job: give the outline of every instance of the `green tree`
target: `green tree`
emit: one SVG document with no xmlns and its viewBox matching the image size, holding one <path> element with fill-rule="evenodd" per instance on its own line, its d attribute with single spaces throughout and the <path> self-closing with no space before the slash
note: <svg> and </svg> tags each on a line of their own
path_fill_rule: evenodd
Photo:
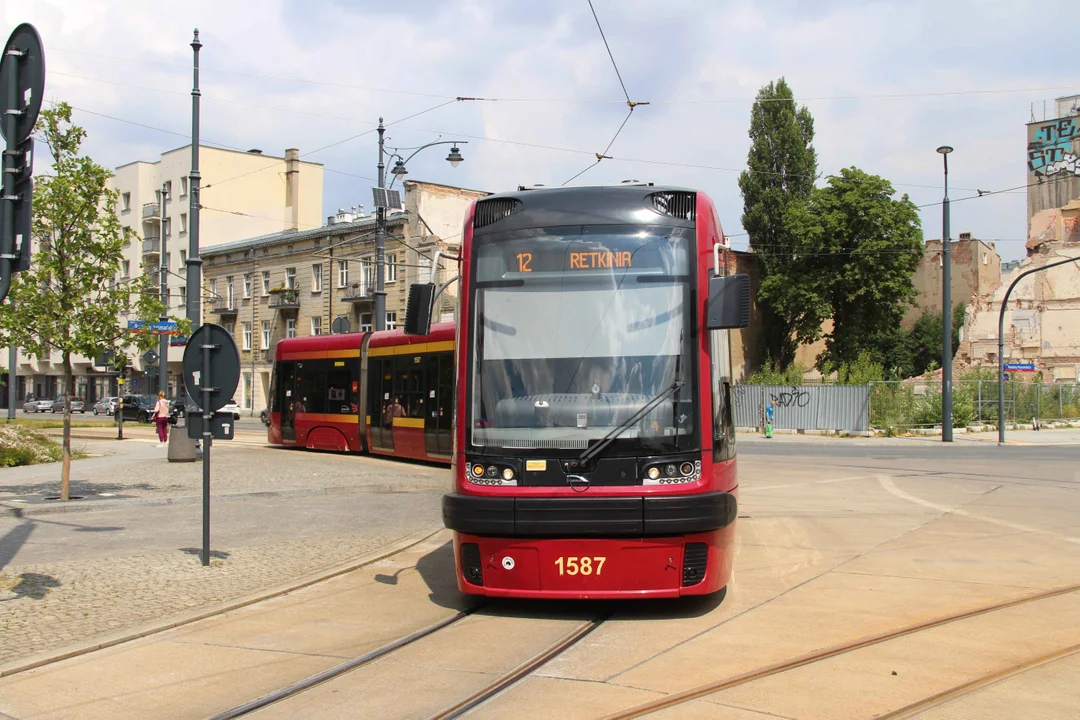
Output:
<svg viewBox="0 0 1080 720">
<path fill-rule="evenodd" d="M 911 375 L 919 375 L 942 366 L 942 356 L 943 314 L 927 309 L 918 318 L 909 333 L 908 343 L 911 350 L 913 363 Z M 965 304 L 960 304 L 953 309 L 952 322 L 952 351 L 954 356 L 959 347 L 960 334 L 965 318 Z"/>
<path fill-rule="evenodd" d="M 799 255 L 799 241 L 785 220 L 787 208 L 802 204 L 811 196 L 817 171 L 816 152 L 812 144 L 814 133 L 813 118 L 806 106 L 797 109 L 792 90 L 783 78 L 760 89 L 751 112 L 749 135 L 752 141 L 747 160 L 747 169 L 739 176 L 739 187 L 744 200 L 742 224 L 749 236 L 749 244 L 759 262 L 761 280 L 757 301 L 763 317 L 762 338 L 763 352 L 774 365 L 782 370 L 792 363 L 799 343 L 814 341 L 819 335 L 823 308 L 819 297 L 811 291 L 812 281 Z"/>
<path fill-rule="evenodd" d="M 78 152 L 87 133 L 71 122 L 71 106 L 61 102 L 53 108 L 40 111 L 35 135 L 48 146 L 53 162 L 51 173 L 37 176 L 34 193 L 32 233 L 37 243 L 30 270 L 15 275 L 9 294 L 9 303 L 0 306 L 0 329 L 7 339 L 35 358 L 47 358 L 54 352 L 61 354 L 64 373 L 63 459 L 61 474 L 61 498 L 69 498 L 71 449 L 70 400 L 73 394 L 72 356 L 94 357 L 108 350 L 145 349 L 157 345 L 157 335 L 131 333 L 119 324 L 122 315 L 154 322 L 164 308 L 146 274 L 129 283 L 117 282 L 125 242 L 115 210 L 119 193 L 107 187 L 111 172 Z M 188 331 L 186 319 L 180 329 Z"/>
<path fill-rule="evenodd" d="M 886 180 L 853 167 L 829 178 L 826 186 L 815 189 L 807 203 L 787 207 L 785 222 L 804 248 L 801 261 L 812 280 L 803 292 L 806 296 L 819 298 L 833 322 L 833 328 L 826 338 L 826 348 L 818 359 L 819 367 L 855 362 L 864 350 L 872 351 L 899 326 L 905 310 L 917 294 L 911 278 L 924 252 L 918 210 L 905 194 L 897 201 L 892 185 Z"/>
</svg>

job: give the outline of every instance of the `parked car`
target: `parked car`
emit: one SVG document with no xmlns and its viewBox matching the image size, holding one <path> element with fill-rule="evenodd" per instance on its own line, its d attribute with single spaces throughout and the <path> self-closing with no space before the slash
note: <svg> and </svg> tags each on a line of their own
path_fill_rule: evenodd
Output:
<svg viewBox="0 0 1080 720">
<path fill-rule="evenodd" d="M 170 417 L 181 418 L 185 417 L 187 400 L 186 395 L 182 395 L 170 399 Z"/>
<path fill-rule="evenodd" d="M 114 414 L 118 399 L 117 397 L 105 397 L 98 401 L 92 408 L 94 416 L 103 413 L 110 416 Z"/>
<path fill-rule="evenodd" d="M 268 410 L 267 408 L 263 408 L 260 413 L 260 420 L 265 426 L 269 426 L 269 421 Z"/>
<path fill-rule="evenodd" d="M 24 401 L 23 407 L 23 411 L 27 413 L 36 412 L 37 404 L 38 400 L 34 395 L 28 394 Z"/>
<path fill-rule="evenodd" d="M 49 399 L 39 399 L 33 403 L 33 410 L 28 410 L 28 412 L 51 412 L 53 401 Z"/>
<path fill-rule="evenodd" d="M 78 398 L 72 398 L 70 402 L 72 414 L 73 413 L 77 412 L 85 415 L 85 405 L 83 400 Z M 63 412 L 65 403 L 65 396 L 59 396 L 51 405 L 50 410 L 52 413 Z"/>
<path fill-rule="evenodd" d="M 225 414 L 232 413 L 234 420 L 240 420 L 241 416 L 240 409 L 234 399 L 230 399 L 230 401 L 223 406 L 217 413 Z"/>
<path fill-rule="evenodd" d="M 129 421 L 134 420 L 140 422 L 148 423 L 152 421 L 152 416 L 157 398 L 151 395 L 127 395 L 123 397 L 123 408 L 115 414 L 120 417 L 125 421 Z"/>
</svg>

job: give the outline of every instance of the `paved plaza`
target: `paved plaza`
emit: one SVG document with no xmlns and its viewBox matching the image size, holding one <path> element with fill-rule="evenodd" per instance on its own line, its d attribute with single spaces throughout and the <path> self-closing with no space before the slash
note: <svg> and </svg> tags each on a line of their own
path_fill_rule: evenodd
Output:
<svg viewBox="0 0 1080 720">
<path fill-rule="evenodd" d="M 706 695 L 654 715 L 658 717 L 788 718 L 869 717 L 995 673 L 1004 680 L 926 717 L 986 718 L 989 706 L 1008 716 L 1068 717 L 1075 704 L 1067 677 L 1076 657 L 1060 654 L 1080 642 L 1080 572 L 1080 449 L 1063 430 L 1019 435 L 1010 447 L 975 439 L 946 446 L 933 440 L 739 436 L 740 507 L 734 578 L 725 599 L 604 605 L 611 617 L 581 642 L 471 713 L 478 718 L 593 718 L 670 698 L 700 686 L 842 643 L 969 610 L 1065 589 L 1065 593 L 1029 602 Z M 33 498 L 54 488 L 56 466 L 0 470 L 0 621 L 1 717 L 206 717 L 300 680 L 450 616 L 469 603 L 455 591 L 448 533 L 440 531 L 439 498 L 449 481 L 446 468 L 264 447 L 254 428 L 233 445 L 214 446 L 214 561 L 209 569 L 200 567 L 199 464 L 168 464 L 150 439 L 84 441 L 94 457 L 74 464 L 78 492 L 108 496 L 63 508 Z M 258 714 L 262 717 L 424 717 L 529 659 L 596 612 L 587 603 L 493 603 L 458 626 Z M 80 652 L 202 615 L 210 617 L 85 655 Z M 29 671 L 21 668 L 69 653 L 74 657 Z M 260 593 L 275 596 L 220 614 L 214 610 L 256 599 Z M 1029 674 L 1014 670 L 1035 658 L 1048 658 Z M 323 573 L 334 578 L 284 592 Z"/>
</svg>

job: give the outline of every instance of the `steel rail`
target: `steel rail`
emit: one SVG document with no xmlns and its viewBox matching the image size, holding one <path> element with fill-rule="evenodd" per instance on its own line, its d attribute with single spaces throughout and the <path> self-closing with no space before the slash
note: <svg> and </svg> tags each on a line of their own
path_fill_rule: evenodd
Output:
<svg viewBox="0 0 1080 720">
<path fill-rule="evenodd" d="M 595 618 L 581 625 L 556 643 L 518 666 L 496 680 L 465 698 L 431 716 L 428 720 L 453 720 L 462 716 L 521 680 L 587 636 L 607 620 L 610 614 Z"/>
<path fill-rule="evenodd" d="M 724 690 L 742 685 L 833 657 L 933 628 L 1018 606 L 1080 591 L 1080 584 L 1059 588 L 951 614 L 934 619 L 920 622 L 808 653 L 676 693 L 603 716 L 602 720 L 629 720 L 675 706 Z"/>
<path fill-rule="evenodd" d="M 475 612 L 481 605 L 477 605 L 437 622 L 411 634 L 301 681 L 280 689 L 256 699 L 213 716 L 210 720 L 228 720 L 241 717 L 262 708 L 301 693 L 315 686 L 339 677 L 458 622 Z"/>
<path fill-rule="evenodd" d="M 913 717 L 929 709 L 937 707 L 1013 677 L 1076 654 L 1080 651 L 1080 645 L 1074 645 L 1024 661 L 1024 662 L 961 684 L 892 711 L 876 716 L 874 720 L 896 720 Z"/>
</svg>

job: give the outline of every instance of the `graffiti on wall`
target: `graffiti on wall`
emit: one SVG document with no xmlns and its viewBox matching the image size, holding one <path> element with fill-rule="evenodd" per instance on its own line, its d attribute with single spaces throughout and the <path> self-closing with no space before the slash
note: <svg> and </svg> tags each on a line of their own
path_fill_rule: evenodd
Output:
<svg viewBox="0 0 1080 720">
<path fill-rule="evenodd" d="M 1049 122 L 1036 128 L 1034 135 L 1028 146 L 1028 168 L 1038 176 L 1051 176 L 1063 173 L 1080 176 L 1080 159 L 1073 150 L 1074 141 L 1080 140 L 1080 124 L 1075 117 L 1067 117 Z"/>
</svg>

